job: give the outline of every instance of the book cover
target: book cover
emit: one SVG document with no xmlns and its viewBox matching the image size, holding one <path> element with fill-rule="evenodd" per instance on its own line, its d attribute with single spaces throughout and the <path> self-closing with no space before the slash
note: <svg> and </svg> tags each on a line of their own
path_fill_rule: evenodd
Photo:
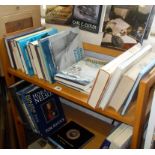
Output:
<svg viewBox="0 0 155 155">
<path fill-rule="evenodd" d="M 40 134 L 45 137 L 53 133 L 57 130 L 64 124 L 66 120 L 64 115 L 63 110 L 61 106 L 61 103 L 58 96 L 44 89 L 37 87 L 36 88 L 31 90 L 25 94 L 25 103 L 27 107 L 29 112 L 33 118 L 36 124 Z"/>
<path fill-rule="evenodd" d="M 51 29 L 47 29 L 39 32 L 40 33 L 35 33 L 31 35 L 28 35 L 24 37 L 18 38 L 16 41 L 17 45 L 19 49 L 20 54 L 21 52 L 22 61 L 25 65 L 24 66 L 25 69 L 27 74 L 32 75 L 34 75 L 34 70 L 33 70 L 31 62 L 28 54 L 27 50 L 26 46 L 27 48 L 28 43 L 33 41 L 38 40 L 42 38 L 50 35 L 55 35 L 53 34 L 57 33 L 57 29 L 53 28 L 49 28 Z"/>
<path fill-rule="evenodd" d="M 20 105 L 25 117 L 26 118 L 24 122 L 23 122 L 26 126 L 27 127 L 34 131 L 36 133 L 38 133 L 39 132 L 35 122 L 33 118 L 29 112 L 26 104 L 25 103 L 25 94 L 28 90 L 29 91 L 35 87 L 32 83 L 31 85 L 28 86 L 23 88 L 23 89 L 20 90 L 16 92 L 17 100 L 18 103 L 19 101 L 19 105 Z"/>
<path fill-rule="evenodd" d="M 66 25 L 70 25 L 72 16 L 73 6 L 71 5 L 57 5 L 51 6 L 52 5 L 48 6 L 45 7 L 47 7 L 45 15 L 45 22 L 51 24 L 59 24 Z"/>
<path fill-rule="evenodd" d="M 42 56 L 46 65 L 45 65 L 50 78 L 50 82 L 53 82 L 54 80 L 54 76 L 57 72 L 58 71 L 62 70 L 68 67 L 76 62 L 80 60 L 84 57 L 84 52 L 81 39 L 80 37 L 79 30 L 78 28 L 72 28 L 65 31 L 60 32 L 54 35 L 55 36 L 50 36 L 46 38 L 39 40 L 39 45 L 41 48 L 41 52 L 43 56 Z"/>
<path fill-rule="evenodd" d="M 12 40 L 19 37 L 30 34 L 31 33 L 33 33 L 44 29 L 44 27 L 40 27 L 33 30 L 30 30 L 25 32 L 16 34 L 9 36 L 5 37 L 5 43 L 7 50 L 11 66 L 13 68 L 17 69 L 17 64 L 16 59 L 14 54 L 13 49 L 11 45 L 11 40 Z"/>
<path fill-rule="evenodd" d="M 104 32 L 102 40 L 101 45 L 102 46 L 120 49 L 120 50 L 124 50 L 128 49 L 134 45 L 139 42 L 142 43 L 146 29 L 147 23 L 148 22 L 152 7 L 151 5 L 112 5 L 109 12 L 109 9 L 108 11 L 104 23 L 103 32 Z M 107 17 L 108 15 L 108 19 Z"/>
<path fill-rule="evenodd" d="M 90 140 L 91 140 L 92 137 L 93 139 L 94 134 L 85 128 L 75 122 L 71 121 L 68 123 L 59 130 L 52 135 L 48 137 L 49 141 L 52 141 L 50 142 L 54 143 L 61 148 L 68 149 L 76 149 L 80 148 Z"/>
<path fill-rule="evenodd" d="M 95 33 L 98 33 L 99 32 L 100 22 L 101 14 L 102 10 L 102 6 L 100 5 L 75 5 L 73 9 L 73 12 L 71 24 L 73 26 L 79 26 L 80 29 L 88 31 Z"/>
<path fill-rule="evenodd" d="M 55 80 L 59 82 L 66 83 L 64 84 L 70 85 L 74 87 L 78 88 L 82 90 L 86 90 L 90 88 L 91 88 L 92 85 L 98 72 L 99 68 L 109 62 L 107 62 L 103 60 L 100 60 L 95 58 L 89 57 L 87 57 L 79 61 L 71 66 L 59 72 L 55 75 Z"/>
</svg>

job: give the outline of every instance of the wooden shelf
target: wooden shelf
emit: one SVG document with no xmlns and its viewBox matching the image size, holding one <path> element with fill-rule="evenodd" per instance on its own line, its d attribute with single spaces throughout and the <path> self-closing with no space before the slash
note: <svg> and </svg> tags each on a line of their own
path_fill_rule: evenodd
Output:
<svg viewBox="0 0 155 155">
<path fill-rule="evenodd" d="M 9 68 L 8 71 L 8 73 L 14 76 L 25 80 L 29 82 L 39 86 L 52 92 L 58 95 L 75 103 L 88 109 L 96 112 L 103 115 L 116 120 L 119 121 L 120 121 L 133 126 L 134 122 L 135 110 L 135 104 L 132 104 L 131 108 L 129 110 L 126 115 L 122 116 L 111 108 L 109 107 L 104 110 L 98 108 L 96 109 L 93 108 L 87 104 L 88 97 L 89 96 L 85 94 L 68 87 L 58 83 L 51 84 L 45 80 L 39 79 L 35 76 L 31 76 L 27 75 L 24 73 L 18 70 L 16 70 Z"/>
</svg>

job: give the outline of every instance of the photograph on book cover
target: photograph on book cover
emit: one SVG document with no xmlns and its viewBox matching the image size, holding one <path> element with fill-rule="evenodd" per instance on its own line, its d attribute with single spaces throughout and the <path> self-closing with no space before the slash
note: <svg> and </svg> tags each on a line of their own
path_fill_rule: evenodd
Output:
<svg viewBox="0 0 155 155">
<path fill-rule="evenodd" d="M 73 10 L 72 19 L 72 23 L 71 21 L 72 26 L 79 26 L 80 29 L 96 33 L 98 33 L 99 29 L 100 19 L 101 18 L 102 6 L 100 5 L 75 5 Z"/>
<path fill-rule="evenodd" d="M 56 104 L 54 104 L 50 101 L 47 102 L 42 105 L 42 107 L 43 113 L 46 121 L 48 122 L 56 118 L 58 115 L 59 114 L 56 106 L 54 105 Z"/>
<path fill-rule="evenodd" d="M 104 32 L 101 44 L 101 46 L 107 46 L 112 48 L 116 48 L 124 50 L 129 48 L 136 44 L 138 42 L 142 43 L 143 42 L 143 38 L 144 36 L 151 11 L 153 6 L 151 5 L 143 5 L 145 6 L 139 5 L 111 5 L 113 6 L 108 6 L 107 9 L 104 21 L 103 32 Z"/>
</svg>

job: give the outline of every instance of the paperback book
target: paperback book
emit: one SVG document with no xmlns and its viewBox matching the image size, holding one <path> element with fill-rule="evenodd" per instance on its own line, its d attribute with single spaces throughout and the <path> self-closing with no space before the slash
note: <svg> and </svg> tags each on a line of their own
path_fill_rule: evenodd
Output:
<svg viewBox="0 0 155 155">
<path fill-rule="evenodd" d="M 137 5 L 112 5 L 110 9 L 110 10 L 107 11 L 107 14 L 105 19 L 104 22 L 103 32 L 104 32 L 102 40 L 101 45 L 102 46 L 120 49 L 120 50 L 124 50 L 128 49 L 137 43 L 142 43 L 144 38 L 144 36 L 151 12 L 152 8 L 152 5 L 143 5 L 145 6 Z"/>
<path fill-rule="evenodd" d="M 71 25 L 74 26 L 79 26 L 80 29 L 96 33 L 100 32 L 99 31 L 100 26 L 100 22 L 102 11 L 102 6 L 100 5 L 75 5 L 73 11 L 73 13 Z"/>
<path fill-rule="evenodd" d="M 60 148 L 65 149 L 76 149 L 80 148 L 90 140 L 94 137 L 94 134 L 90 131 L 78 124 L 75 122 L 71 121 L 68 123 L 59 130 L 57 131 L 52 135 L 48 137 L 49 141 L 54 144 Z"/>
</svg>

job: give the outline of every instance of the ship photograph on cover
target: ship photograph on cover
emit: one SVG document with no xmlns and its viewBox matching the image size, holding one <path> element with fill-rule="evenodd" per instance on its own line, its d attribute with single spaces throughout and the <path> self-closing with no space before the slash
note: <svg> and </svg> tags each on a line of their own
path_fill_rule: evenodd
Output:
<svg viewBox="0 0 155 155">
<path fill-rule="evenodd" d="M 134 45 L 139 42 L 142 43 L 143 41 L 144 36 L 151 12 L 153 6 L 151 5 L 111 5 L 113 6 L 108 6 L 107 9 L 104 21 L 103 32 L 103 36 L 101 44 L 101 46 L 107 47 L 116 48 L 124 50 L 128 49 Z"/>
</svg>

